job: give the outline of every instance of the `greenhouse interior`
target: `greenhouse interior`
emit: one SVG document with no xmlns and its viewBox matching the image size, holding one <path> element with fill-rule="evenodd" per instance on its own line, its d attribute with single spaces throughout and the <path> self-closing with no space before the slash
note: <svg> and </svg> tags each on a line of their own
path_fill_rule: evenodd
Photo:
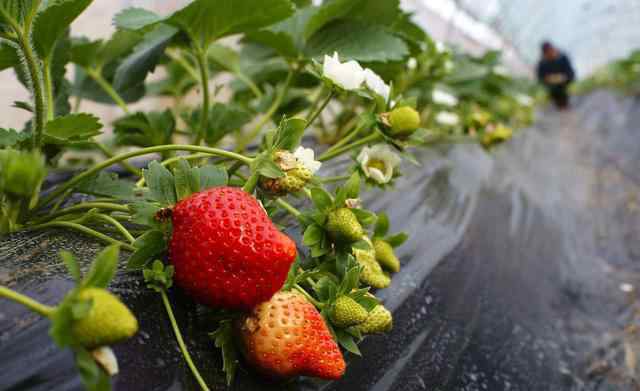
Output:
<svg viewBox="0 0 640 391">
<path fill-rule="evenodd" d="M 611 0 L 0 0 L 0 157 L 0 391 L 126 390 L 143 391 L 209 390 L 374 391 L 596 391 L 640 391 L 640 0 Z"/>
</svg>

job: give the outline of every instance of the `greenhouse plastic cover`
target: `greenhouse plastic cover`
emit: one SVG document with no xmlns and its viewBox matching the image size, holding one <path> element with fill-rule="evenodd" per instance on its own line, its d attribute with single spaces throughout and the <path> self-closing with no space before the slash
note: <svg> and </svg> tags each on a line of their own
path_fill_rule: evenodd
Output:
<svg viewBox="0 0 640 391">
<path fill-rule="evenodd" d="M 384 210 L 390 215 L 393 231 L 407 230 L 412 237 L 400 250 L 403 269 L 379 296 L 394 313 L 394 329 L 389 335 L 368 337 L 361 346 L 363 357 L 349 356 L 347 372 L 342 380 L 331 383 L 300 379 L 285 385 L 268 383 L 244 369 L 239 371 L 233 390 L 584 390 L 631 390 L 640 338 L 623 328 L 634 321 L 634 288 L 639 286 L 640 230 L 640 185 L 638 129 L 640 122 L 640 101 L 600 91 L 577 101 L 573 112 L 541 112 L 537 126 L 520 132 L 512 141 L 489 155 L 476 145 L 455 145 L 420 152 L 421 166 L 408 166 L 394 191 L 375 194 L 365 201 L 372 210 Z M 116 390 L 177 390 L 197 388 L 180 355 L 157 294 L 145 288 L 138 275 L 119 272 L 112 287 L 140 318 L 140 332 L 132 339 L 115 347 L 122 373 L 114 381 Z M 0 314 L 0 390 L 78 390 L 81 385 L 69 351 L 58 351 L 47 335 L 48 323 L 17 305 L 4 302 Z M 17 233 L 0 243 L 0 282 L 49 304 L 59 301 L 72 284 L 57 256 L 59 249 L 70 249 L 87 263 L 101 246 L 69 232 Z M 188 344 L 212 389 L 225 389 L 219 353 L 206 333 L 214 328 L 210 312 L 196 305 L 174 288 L 171 295 Z"/>
<path fill-rule="evenodd" d="M 524 62 L 534 66 L 538 60 L 540 43 L 545 40 L 550 40 L 569 54 L 574 60 L 579 75 L 586 76 L 602 65 L 625 56 L 638 46 L 640 39 L 640 2 L 636 0 L 490 0 L 483 1 L 470 0 L 402 0 L 409 7 L 423 7 L 433 10 L 453 24 L 455 29 L 462 29 L 485 45 L 499 49 L 483 28 L 468 28 L 474 25 L 472 20 L 465 20 L 465 16 L 474 19 L 480 24 L 492 30 L 501 40 L 502 49 L 514 49 Z"/>
</svg>

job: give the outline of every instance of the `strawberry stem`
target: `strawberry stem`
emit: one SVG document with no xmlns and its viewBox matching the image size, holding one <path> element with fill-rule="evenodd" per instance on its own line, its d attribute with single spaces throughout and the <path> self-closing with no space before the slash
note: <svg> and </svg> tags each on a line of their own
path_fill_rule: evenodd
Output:
<svg viewBox="0 0 640 391">
<path fill-rule="evenodd" d="M 326 107 L 334 96 L 335 94 L 334 90 L 331 90 L 318 109 L 307 117 L 307 123 L 305 129 L 309 128 Z"/>
<path fill-rule="evenodd" d="M 4 286 L 0 286 L 0 296 L 18 303 L 23 305 L 33 311 L 45 317 L 49 318 L 55 311 L 55 307 L 53 307 L 42 304 L 35 300 L 29 297 L 14 291 Z"/>
<path fill-rule="evenodd" d="M 193 375 L 196 379 L 202 390 L 207 391 L 210 390 L 201 376 L 197 368 L 193 362 L 185 344 L 181 333 L 174 315 L 168 298 L 165 290 L 159 290 L 166 311 L 173 329 L 178 344 L 186 362 L 190 369 Z"/>
<path fill-rule="evenodd" d="M 91 168 L 84 171 L 55 189 L 46 197 L 39 202 L 38 206 L 42 207 L 66 192 L 67 190 L 72 188 L 79 183 L 104 169 L 122 161 L 135 157 L 154 153 L 158 153 L 168 151 L 176 151 L 180 150 L 184 151 L 199 152 L 234 159 L 250 165 L 253 159 L 243 155 L 222 149 L 208 147 L 189 145 L 170 144 L 144 148 L 115 156 L 96 165 Z"/>
<path fill-rule="evenodd" d="M 294 289 L 300 293 L 310 302 L 320 310 L 324 308 L 325 304 L 320 302 L 315 299 L 303 288 L 299 285 L 295 283 L 294 288 Z"/>
<path fill-rule="evenodd" d="M 52 220 L 58 217 L 77 212 L 84 210 L 97 209 L 107 210 L 127 213 L 131 211 L 128 206 L 114 203 L 106 202 L 97 202 L 87 202 L 78 204 L 61 210 L 39 219 L 35 219 L 34 223 L 40 223 Z"/>
<path fill-rule="evenodd" d="M 370 135 L 352 143 L 341 147 L 336 149 L 332 151 L 328 151 L 321 155 L 317 160 L 324 162 L 349 151 L 356 148 L 367 144 L 371 142 L 378 141 L 380 138 L 380 134 L 376 133 Z"/>
<path fill-rule="evenodd" d="M 133 245 L 114 239 L 106 235 L 85 226 L 81 224 L 69 221 L 53 221 L 45 223 L 26 227 L 29 230 L 37 230 L 49 228 L 69 228 L 74 229 L 83 233 L 87 235 L 92 236 L 104 242 L 111 244 L 117 244 L 121 246 L 121 248 L 131 251 L 135 251 L 137 249 Z"/>
<path fill-rule="evenodd" d="M 276 201 L 277 204 L 285 210 L 292 215 L 297 218 L 298 217 L 302 214 L 299 210 L 281 198 L 278 198 Z"/>
<path fill-rule="evenodd" d="M 246 180 L 244 187 L 243 185 L 243 190 L 252 195 L 258 182 L 259 176 L 260 176 L 258 172 L 253 172 L 250 177 Z"/>
</svg>

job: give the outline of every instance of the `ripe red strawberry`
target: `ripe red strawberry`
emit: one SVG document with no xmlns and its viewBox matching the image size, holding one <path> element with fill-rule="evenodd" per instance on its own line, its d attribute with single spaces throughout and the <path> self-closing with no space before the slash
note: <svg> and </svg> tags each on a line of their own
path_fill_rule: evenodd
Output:
<svg viewBox="0 0 640 391">
<path fill-rule="evenodd" d="M 173 232 L 169 247 L 170 259 L 175 268 L 175 282 L 198 301 L 208 306 L 247 310 L 268 299 L 283 286 L 291 265 L 297 256 L 295 242 L 277 230 L 265 211 L 256 199 L 241 189 L 229 187 L 216 187 L 190 196 L 177 203 L 172 213 Z"/>
<path fill-rule="evenodd" d="M 278 292 L 270 300 L 255 307 L 251 314 L 239 320 L 236 324 L 244 346 L 244 353 L 249 363 L 268 376 L 276 378 L 287 378 L 300 375 L 333 380 L 340 378 L 344 373 L 346 364 L 340 350 L 327 327 L 322 317 L 313 305 L 297 292 Z"/>
</svg>

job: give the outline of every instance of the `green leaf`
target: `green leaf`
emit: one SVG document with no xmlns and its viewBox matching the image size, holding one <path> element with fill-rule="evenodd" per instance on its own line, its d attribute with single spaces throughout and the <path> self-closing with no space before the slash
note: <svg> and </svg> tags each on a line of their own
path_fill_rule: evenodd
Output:
<svg viewBox="0 0 640 391">
<path fill-rule="evenodd" d="M 179 28 L 186 32 L 201 48 L 207 48 L 210 43 L 224 36 L 251 31 L 272 24 L 289 16 L 294 12 L 294 7 L 289 0 L 196 0 L 172 15 L 166 22 Z"/>
<path fill-rule="evenodd" d="M 362 250 L 367 251 L 371 250 L 372 248 L 368 241 L 362 240 L 361 240 L 352 244 L 351 247 L 354 249 Z"/>
<path fill-rule="evenodd" d="M 344 348 L 348 351 L 359 356 L 363 356 L 362 355 L 357 345 L 354 340 L 354 337 L 342 330 L 335 328 L 334 330 L 338 343 Z"/>
<path fill-rule="evenodd" d="M 107 247 L 97 255 L 89 271 L 82 281 L 81 285 L 84 287 L 89 287 L 106 288 L 113 277 L 117 269 L 119 254 L 119 245 L 112 245 Z"/>
<path fill-rule="evenodd" d="M 301 118 L 289 118 L 284 120 L 280 123 L 276 137 L 276 148 L 286 150 L 292 151 L 299 146 L 303 135 L 307 125 L 307 121 Z"/>
<path fill-rule="evenodd" d="M 156 201 L 166 206 L 174 205 L 177 201 L 175 190 L 175 185 L 173 176 L 169 170 L 163 166 L 157 161 L 152 161 L 146 170 L 143 170 L 143 175 L 147 184 L 151 198 Z"/>
<path fill-rule="evenodd" d="M 220 141 L 224 136 L 234 131 L 240 130 L 245 125 L 251 121 L 253 117 L 247 110 L 235 104 L 229 104 L 215 103 L 211 108 L 209 114 L 209 120 L 207 127 L 205 138 L 207 143 L 210 145 L 214 145 Z M 199 112 L 197 116 L 199 119 Z"/>
<path fill-rule="evenodd" d="M 84 37 L 82 38 L 76 38 L 71 40 L 71 62 L 86 68 L 92 67 L 98 60 L 98 54 L 103 44 L 102 40 L 91 41 Z"/>
<path fill-rule="evenodd" d="M 20 101 L 14 101 L 12 107 L 18 108 L 24 110 L 28 112 L 33 113 L 33 107 L 31 103 L 30 102 Z"/>
<path fill-rule="evenodd" d="M 307 246 L 312 246 L 320 243 L 324 235 L 324 231 L 319 225 L 313 224 L 307 227 L 304 233 L 303 238 L 303 244 Z"/>
<path fill-rule="evenodd" d="M 133 245 L 138 249 L 132 254 L 127 263 L 127 270 L 135 270 L 143 268 L 150 260 L 161 255 L 166 250 L 167 246 L 163 232 L 158 230 L 151 230 L 137 238 Z"/>
<path fill-rule="evenodd" d="M 335 1 L 326 2 L 321 6 L 317 8 L 305 27 L 304 36 L 307 40 L 311 37 L 319 30 L 332 21 L 345 15 L 351 11 L 354 7 L 362 2 L 361 0 L 333 0 Z M 358 10 L 372 6 L 368 4 L 364 7 L 358 7 Z"/>
<path fill-rule="evenodd" d="M 161 24 L 154 29 L 144 35 L 143 39 L 133 50 L 132 54 L 123 60 L 116 70 L 113 84 L 115 89 L 121 89 L 130 85 L 140 84 L 144 82 L 149 72 L 153 71 L 163 54 L 166 47 L 179 30 L 167 25 Z"/>
<path fill-rule="evenodd" d="M 192 169 L 188 162 L 184 159 L 179 159 L 173 171 L 174 175 L 177 199 L 181 200 L 191 195 L 192 194 L 200 191 L 200 175 L 199 171 L 196 167 Z"/>
<path fill-rule="evenodd" d="M 377 215 L 374 213 L 367 210 L 362 209 L 352 208 L 352 212 L 354 213 L 358 220 L 363 226 L 367 226 L 371 225 L 375 223 L 377 219 Z"/>
<path fill-rule="evenodd" d="M 103 171 L 96 176 L 94 176 L 82 182 L 76 187 L 76 191 L 81 193 L 88 194 L 100 197 L 109 197 L 128 201 L 139 200 L 143 195 L 141 189 L 136 189 L 134 182 L 119 179 L 117 174 Z"/>
<path fill-rule="evenodd" d="M 71 332 L 74 320 L 72 310 L 72 306 L 77 296 L 77 290 L 72 290 L 57 307 L 57 309 L 51 318 L 51 326 L 49 330 L 49 335 L 58 347 L 63 348 L 68 346 L 73 343 L 74 338 Z"/>
<path fill-rule="evenodd" d="M 74 320 L 79 320 L 86 317 L 90 311 L 94 304 L 93 299 L 89 299 L 87 300 L 79 300 L 74 302 L 71 306 L 71 312 Z"/>
<path fill-rule="evenodd" d="M 407 44 L 400 38 L 376 25 L 352 21 L 338 21 L 328 25 L 310 38 L 307 49 L 310 56 L 317 57 L 338 52 L 342 58 L 347 58 L 365 62 L 383 62 L 403 60 L 409 53 Z"/>
<path fill-rule="evenodd" d="M 17 48 L 6 42 L 0 42 L 0 72 L 6 69 L 9 69 L 20 65 L 20 59 Z"/>
<path fill-rule="evenodd" d="M 382 238 L 383 237 L 388 233 L 390 224 L 389 219 L 386 213 L 382 212 L 378 214 L 378 218 L 375 225 L 374 232 L 374 237 L 378 237 Z"/>
<path fill-rule="evenodd" d="M 125 30 L 116 30 L 109 40 L 103 43 L 97 52 L 96 62 L 98 67 L 104 66 L 113 62 L 120 62 L 122 58 L 133 51 L 136 46 L 144 39 L 144 34 L 137 32 Z"/>
<path fill-rule="evenodd" d="M 168 109 L 163 112 L 139 112 L 128 115 L 115 121 L 113 125 L 116 138 L 116 143 L 120 145 L 133 145 L 143 147 L 147 147 L 168 144 L 171 142 L 171 138 L 176 127 L 176 122 L 171 110 Z"/>
<path fill-rule="evenodd" d="M 393 247 L 398 247 L 402 245 L 408 238 L 408 234 L 402 232 L 397 234 L 390 236 L 384 239 Z"/>
<path fill-rule="evenodd" d="M 212 187 L 223 186 L 227 185 L 229 180 L 227 171 L 222 167 L 210 165 L 206 165 L 199 168 L 200 178 L 200 191 L 205 190 Z"/>
<path fill-rule="evenodd" d="M 173 284 L 174 267 L 172 265 L 165 267 L 164 263 L 159 260 L 155 260 L 151 266 L 143 268 L 143 276 L 148 288 L 152 289 L 158 292 L 167 291 Z"/>
<path fill-rule="evenodd" d="M 132 216 L 131 223 L 138 224 L 150 227 L 155 227 L 161 225 L 155 218 L 156 215 L 161 208 L 156 204 L 151 203 L 147 202 L 137 202 L 128 205 L 131 212 Z"/>
<path fill-rule="evenodd" d="M 390 26 L 398 20 L 401 14 L 400 4 L 400 0 L 386 0 L 366 1 L 361 1 L 360 6 L 352 8 L 350 10 L 345 16 L 347 19 L 356 20 L 366 23 L 374 23 L 378 25 Z"/>
<path fill-rule="evenodd" d="M 351 267 L 345 274 L 341 283 L 339 293 L 342 294 L 348 294 L 358 287 L 359 283 L 359 279 L 361 270 L 362 269 L 358 266 L 354 267 Z"/>
<path fill-rule="evenodd" d="M 255 171 L 261 175 L 267 178 L 279 178 L 284 175 L 283 171 L 269 158 L 265 156 L 266 157 L 261 157 L 256 160 L 255 165 Z"/>
<path fill-rule="evenodd" d="M 332 208 L 333 204 L 333 201 L 330 194 L 323 189 L 317 187 L 310 190 L 311 194 L 311 198 L 316 208 L 321 211 L 325 211 Z"/>
<path fill-rule="evenodd" d="M 51 121 L 46 124 L 45 136 L 47 137 L 47 142 L 55 144 L 62 144 L 68 141 L 83 141 L 100 134 L 99 129 L 103 128 L 98 118 L 90 114 L 82 113 L 72 114 L 57 118 Z"/>
<path fill-rule="evenodd" d="M 26 18 L 30 16 L 34 16 L 37 10 L 37 6 L 41 3 L 33 0 L 0 0 L 0 8 L 2 8 L 4 12 L 11 20 L 16 21 L 18 25 L 23 25 Z M 0 13 L 0 31 L 9 30 L 9 22 Z"/>
<path fill-rule="evenodd" d="M 6 148 L 7 147 L 13 147 L 22 142 L 26 140 L 30 137 L 28 133 L 24 132 L 19 132 L 14 129 L 6 129 L 0 128 L 0 147 Z"/>
<path fill-rule="evenodd" d="M 222 350 L 223 362 L 223 371 L 225 372 L 226 376 L 227 385 L 231 385 L 235 375 L 238 363 L 238 354 L 235 347 L 233 333 L 232 320 L 223 320 L 216 331 L 210 333 L 210 337 L 214 339 L 214 343 L 216 347 Z"/>
<path fill-rule="evenodd" d="M 139 30 L 162 21 L 163 18 L 151 11 L 140 8 L 128 8 L 119 12 L 114 18 L 113 23 L 118 29 L 133 30 Z"/>
<path fill-rule="evenodd" d="M 41 58 L 49 58 L 51 55 L 58 39 L 62 38 L 73 21 L 91 4 L 93 0 L 50 0 L 46 8 L 39 13 L 34 22 L 32 39 L 37 51 Z"/>
<path fill-rule="evenodd" d="M 351 199 L 358 199 L 360 192 L 360 185 L 361 181 L 359 172 L 355 171 L 351 176 L 344 185 L 344 189 L 346 196 L 346 198 Z"/>
<path fill-rule="evenodd" d="M 73 254 L 67 251 L 62 250 L 59 255 L 66 267 L 69 273 L 73 278 L 76 282 L 80 282 L 81 278 L 82 278 L 79 266 L 76 259 Z"/>
<path fill-rule="evenodd" d="M 232 49 L 226 46 L 219 44 L 211 44 L 208 49 L 207 53 L 209 60 L 218 65 L 224 69 L 231 72 L 241 72 L 240 62 L 240 58 L 238 53 Z"/>
<path fill-rule="evenodd" d="M 306 45 L 306 41 L 304 32 L 310 18 L 316 13 L 317 8 L 309 7 L 298 11 L 290 17 L 278 23 L 256 32 L 249 33 L 247 36 L 249 40 L 275 49 L 282 57 L 295 59 L 302 56 Z"/>
<path fill-rule="evenodd" d="M 81 347 L 74 347 L 76 364 L 84 389 L 88 391 L 107 391 L 111 390 L 111 385 L 110 378 L 103 369 L 99 367 L 93 357 L 88 351 Z"/>
</svg>

